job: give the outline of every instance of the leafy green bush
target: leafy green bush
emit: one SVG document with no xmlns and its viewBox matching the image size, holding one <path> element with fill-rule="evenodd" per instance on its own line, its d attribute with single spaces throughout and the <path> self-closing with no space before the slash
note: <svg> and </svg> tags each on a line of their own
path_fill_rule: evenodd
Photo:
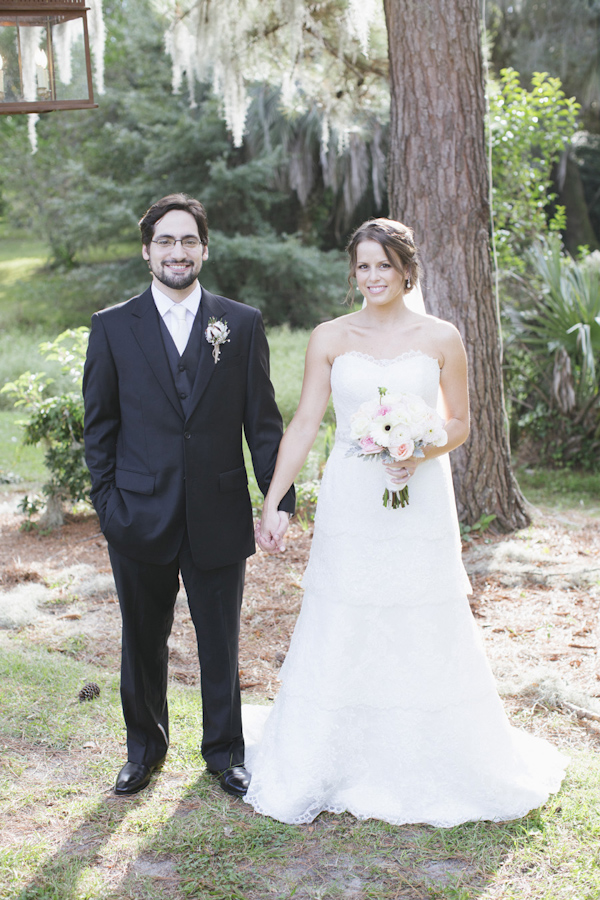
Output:
<svg viewBox="0 0 600 900">
<path fill-rule="evenodd" d="M 89 474 L 85 463 L 83 440 L 83 401 L 80 388 L 89 331 L 82 327 L 75 330 L 65 331 L 53 341 L 42 344 L 40 350 L 46 359 L 58 361 L 63 374 L 76 389 L 53 396 L 48 394 L 54 379 L 46 374 L 26 372 L 14 381 L 4 385 L 1 392 L 13 397 L 15 407 L 25 409 L 30 417 L 23 423 L 25 432 L 24 443 L 34 445 L 41 442 L 45 449 L 45 461 L 50 477 L 43 487 L 45 498 L 45 510 L 39 525 L 52 528 L 63 523 L 63 505 L 65 501 L 74 502 L 87 499 L 90 487 Z M 25 497 L 22 507 L 31 521 L 31 515 L 39 511 L 40 505 L 36 498 Z"/>
<path fill-rule="evenodd" d="M 502 69 L 500 84 L 491 83 L 489 118 L 492 149 L 493 189 L 493 212 L 499 268 L 522 272 L 525 267 L 524 252 L 539 237 L 562 230 L 565 224 L 564 208 L 557 206 L 553 213 L 550 208 L 556 197 L 552 190 L 552 169 L 574 134 L 579 106 L 573 98 L 567 98 L 561 88 L 560 80 L 539 72 L 533 74 L 531 92 L 521 87 L 518 74 L 513 68 Z"/>
<path fill-rule="evenodd" d="M 68 388 L 68 381 L 62 374 L 60 366 L 57 362 L 48 360 L 40 353 L 39 346 L 44 334 L 37 328 L 29 331 L 22 331 L 0 332 L 0 386 L 12 382 L 26 369 L 38 372 L 43 372 L 54 379 L 54 387 L 58 385 L 60 390 Z M 8 395 L 0 393 L 0 410 L 13 409 L 14 401 Z"/>
<path fill-rule="evenodd" d="M 304 371 L 305 355 L 311 331 L 307 329 L 297 329 L 291 330 L 287 325 L 269 329 L 268 334 L 271 356 L 271 376 L 276 392 L 276 400 L 286 427 L 296 410 L 300 397 Z M 329 425 L 334 423 L 333 407 L 330 401 L 324 417 L 324 424 Z"/>
</svg>

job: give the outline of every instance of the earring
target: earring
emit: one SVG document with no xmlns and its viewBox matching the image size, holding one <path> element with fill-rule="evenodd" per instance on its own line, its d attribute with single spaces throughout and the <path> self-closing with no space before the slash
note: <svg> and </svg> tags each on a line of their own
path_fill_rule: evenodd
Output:
<svg viewBox="0 0 600 900">
<path fill-rule="evenodd" d="M 405 289 L 410 292 L 412 285 L 411 281 L 410 276 L 406 278 L 405 283 Z"/>
</svg>

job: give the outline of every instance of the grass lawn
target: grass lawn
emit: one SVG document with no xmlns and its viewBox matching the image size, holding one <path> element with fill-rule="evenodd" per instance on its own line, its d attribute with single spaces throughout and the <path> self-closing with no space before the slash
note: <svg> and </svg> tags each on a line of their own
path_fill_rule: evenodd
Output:
<svg viewBox="0 0 600 900">
<path fill-rule="evenodd" d="M 600 515 L 600 472 L 583 472 L 566 469 L 558 470 L 550 470 L 542 468 L 521 467 L 516 470 L 518 482 L 527 499 L 535 506 L 564 510 L 575 507 L 589 512 L 593 515 Z"/>
<path fill-rule="evenodd" d="M 135 240 L 93 248 L 79 256 L 74 267 L 69 271 L 49 268 L 50 249 L 45 243 L 26 233 L 16 232 L 5 222 L 0 221 L 0 336 L 9 332 L 36 336 L 40 333 L 39 340 L 52 339 L 67 328 L 88 325 L 92 311 L 127 299 L 147 284 L 147 270 L 141 258 L 139 242 Z M 0 365 L 0 383 L 4 368 Z"/>
<path fill-rule="evenodd" d="M 395 827 L 376 821 L 359 822 L 348 815 L 323 815 L 311 826 L 287 826 L 257 815 L 242 803 L 225 796 L 206 773 L 198 750 L 201 721 L 197 690 L 173 683 L 169 695 L 174 742 L 163 771 L 148 790 L 128 800 L 114 798 L 109 788 L 123 760 L 123 739 L 117 675 L 73 660 L 68 652 L 50 653 L 28 647 L 26 633 L 0 637 L 0 737 L 3 747 L 3 778 L 0 790 L 4 848 L 0 853 L 0 898 L 28 900 L 172 900 L 189 897 L 199 900 L 260 900 L 294 898 L 374 900 L 442 898 L 446 900 L 524 900 L 595 900 L 600 894 L 600 758 L 592 750 L 577 746 L 577 725 L 573 725 L 572 764 L 562 791 L 543 808 L 514 823 L 474 823 L 448 829 L 414 826 Z M 77 692 L 88 679 L 101 684 L 101 697 L 92 703 L 78 703 Z"/>
<path fill-rule="evenodd" d="M 34 279 L 37 271 L 47 262 L 48 254 L 47 246 L 42 242 L 28 236 L 17 233 L 7 233 L 7 227 L 3 224 L 0 228 L 0 331 L 4 331 L 7 327 L 20 319 L 21 311 L 24 301 L 22 297 L 22 286 Z"/>
<path fill-rule="evenodd" d="M 0 410 L 0 473 L 11 473 L 15 475 L 25 483 L 36 483 L 44 481 L 47 476 L 41 447 L 26 446 L 22 445 L 22 428 L 17 424 L 24 416 L 24 412 L 17 410 Z"/>
</svg>

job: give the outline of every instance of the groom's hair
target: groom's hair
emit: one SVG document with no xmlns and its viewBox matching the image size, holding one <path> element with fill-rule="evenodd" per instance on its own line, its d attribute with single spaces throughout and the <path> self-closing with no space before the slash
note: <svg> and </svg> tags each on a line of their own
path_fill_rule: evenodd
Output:
<svg viewBox="0 0 600 900">
<path fill-rule="evenodd" d="M 199 201 L 183 193 L 176 193 L 165 196 L 151 205 L 138 224 L 141 232 L 142 242 L 145 247 L 153 240 L 155 224 L 171 210 L 182 210 L 189 213 L 196 221 L 200 240 L 203 245 L 208 245 L 208 224 L 206 211 Z"/>
<path fill-rule="evenodd" d="M 398 221 L 385 218 L 374 218 L 367 221 L 357 228 L 350 238 L 346 249 L 349 256 L 349 273 L 348 280 L 350 287 L 350 293 L 354 293 L 354 286 L 353 279 L 356 272 L 358 245 L 364 241 L 371 240 L 375 241 L 381 245 L 389 262 L 395 269 L 408 277 L 414 285 L 420 277 L 420 268 L 418 251 L 415 244 L 413 230 L 409 227 Z"/>
</svg>

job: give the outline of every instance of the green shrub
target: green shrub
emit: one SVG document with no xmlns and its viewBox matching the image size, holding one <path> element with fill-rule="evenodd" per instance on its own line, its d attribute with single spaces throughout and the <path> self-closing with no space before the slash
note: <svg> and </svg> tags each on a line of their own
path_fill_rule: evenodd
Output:
<svg viewBox="0 0 600 900">
<path fill-rule="evenodd" d="M 576 129 L 576 117 L 579 107 L 575 100 L 565 96 L 559 79 L 537 72 L 533 74 L 531 92 L 520 86 L 520 74 L 510 67 L 501 71 L 500 84 L 490 84 L 489 120 L 492 150 L 492 185 L 493 213 L 499 268 L 522 272 L 525 268 L 523 254 L 536 238 L 563 229 L 565 225 L 564 207 L 556 207 L 553 213 L 549 210 L 556 197 L 552 190 L 553 167 L 569 143 Z"/>
<path fill-rule="evenodd" d="M 14 382 L 25 369 L 44 373 L 54 380 L 54 385 L 62 389 L 68 390 L 69 384 L 68 379 L 63 376 L 59 363 L 45 358 L 39 348 L 43 335 L 40 329 L 33 329 L 29 331 L 20 331 L 0 332 L 0 387 L 10 382 Z M 14 400 L 7 394 L 0 393 L 0 409 L 6 410 L 14 408 Z"/>
<path fill-rule="evenodd" d="M 40 523 L 42 527 L 53 527 L 63 523 L 63 502 L 87 499 L 90 487 L 89 474 L 85 463 L 83 440 L 83 401 L 80 388 L 89 330 L 83 327 L 63 332 L 55 341 L 41 344 L 39 348 L 46 359 L 58 362 L 63 374 L 76 389 L 48 396 L 54 379 L 46 374 L 25 372 L 14 381 L 4 385 L 1 392 L 11 396 L 15 406 L 27 412 L 29 417 L 24 423 L 24 443 L 34 445 L 41 443 L 45 449 L 45 462 L 50 477 L 43 487 L 45 498 L 45 510 Z M 39 511 L 39 504 L 36 498 L 25 497 L 22 507 L 30 523 L 32 515 Z"/>
</svg>

